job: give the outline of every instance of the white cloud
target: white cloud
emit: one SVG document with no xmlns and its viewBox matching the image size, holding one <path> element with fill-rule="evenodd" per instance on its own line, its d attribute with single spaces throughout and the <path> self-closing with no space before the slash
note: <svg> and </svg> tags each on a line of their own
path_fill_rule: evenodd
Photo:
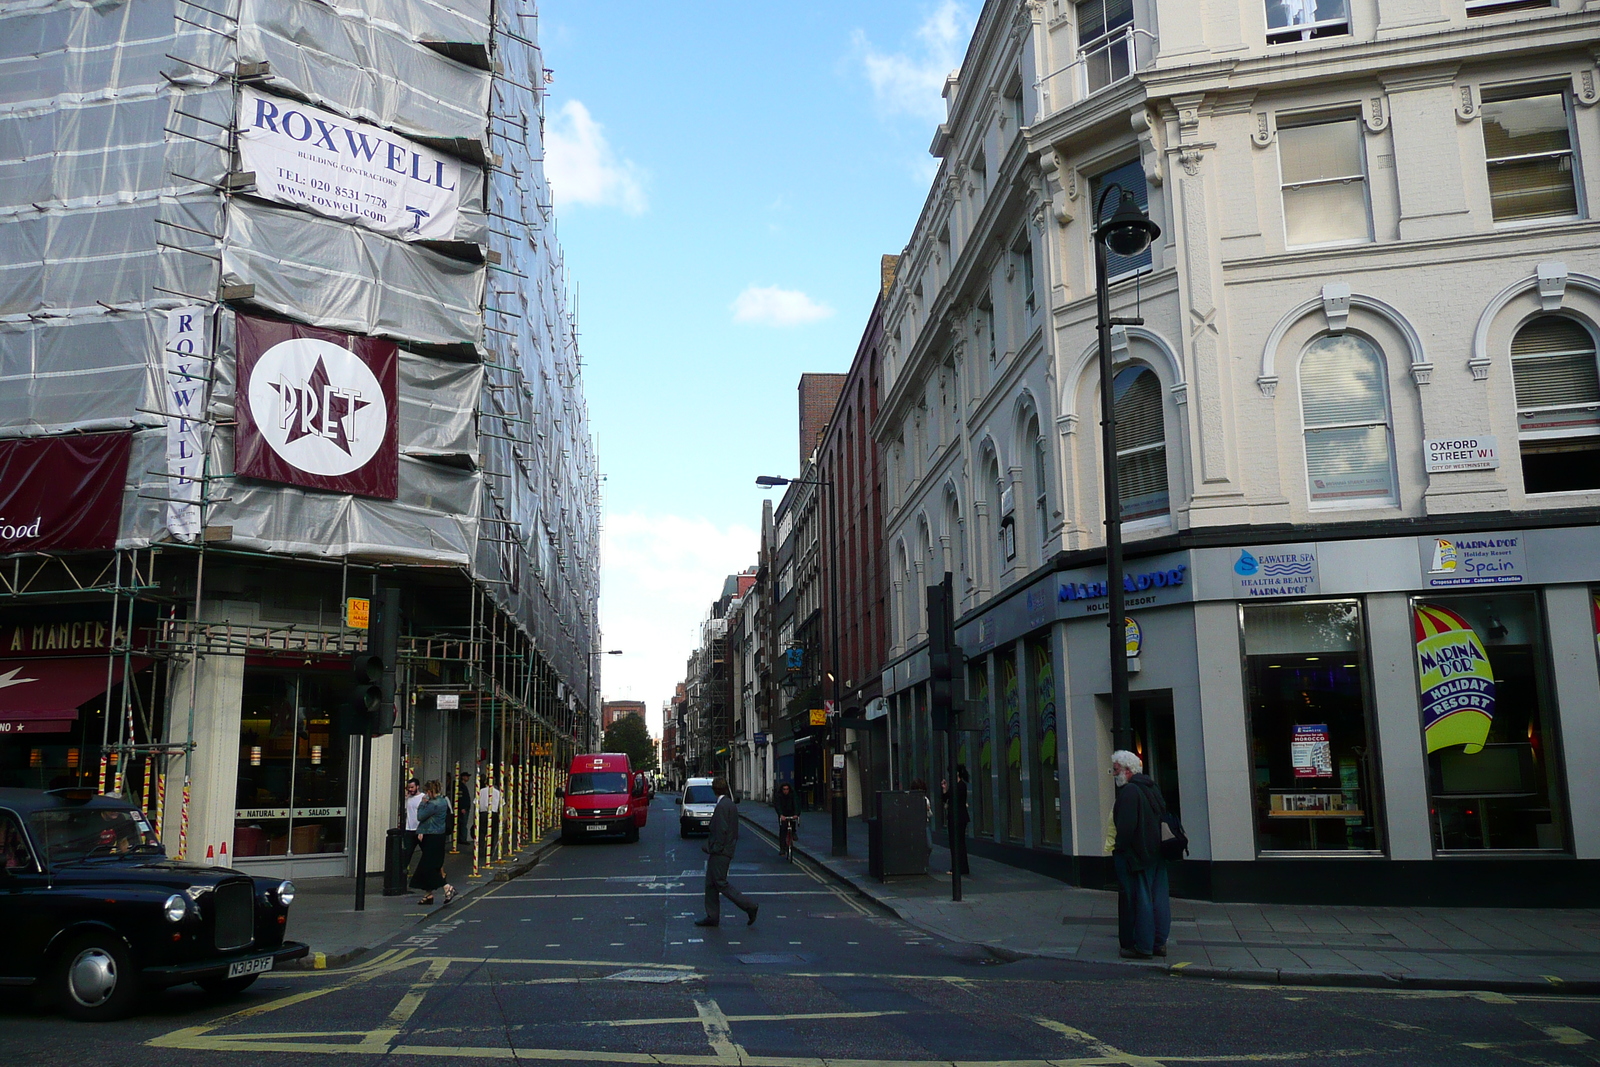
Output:
<svg viewBox="0 0 1600 1067">
<path fill-rule="evenodd" d="M 743 526 L 718 527 L 705 519 L 666 514 L 607 514 L 604 534 L 601 612 L 605 649 L 623 649 L 623 655 L 596 658 L 603 697 L 644 700 L 652 735 L 659 737 L 661 706 L 672 698 L 675 685 L 684 679 L 688 657 L 699 642 L 699 628 L 712 601 L 720 596 L 725 578 L 755 563 L 759 552 L 759 531 Z"/>
<path fill-rule="evenodd" d="M 876 48 L 859 29 L 852 36 L 864 70 L 880 108 L 888 114 L 903 114 L 939 122 L 946 116 L 942 93 L 946 76 L 959 66 L 975 18 L 958 0 L 942 0 L 915 31 L 916 44 L 910 51 L 884 52 Z"/>
<path fill-rule="evenodd" d="M 617 206 L 629 214 L 639 215 L 647 208 L 642 172 L 632 161 L 618 157 L 604 135 L 603 128 L 580 101 L 570 99 L 545 126 L 545 172 L 555 194 L 566 205 Z"/>
<path fill-rule="evenodd" d="M 834 314 L 833 308 L 815 301 L 804 292 L 771 286 L 762 287 L 752 284 L 739 294 L 731 305 L 735 322 L 754 323 L 783 327 L 797 326 L 827 318 Z"/>
</svg>

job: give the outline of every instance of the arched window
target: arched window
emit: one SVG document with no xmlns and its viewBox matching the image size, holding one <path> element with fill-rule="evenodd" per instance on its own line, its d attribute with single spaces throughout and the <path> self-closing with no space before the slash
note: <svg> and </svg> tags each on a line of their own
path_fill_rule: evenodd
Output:
<svg viewBox="0 0 1600 1067">
<path fill-rule="evenodd" d="M 1045 544 L 1049 538 L 1050 529 L 1048 499 L 1048 480 L 1044 437 L 1040 432 L 1039 419 L 1035 416 L 1029 420 L 1025 438 L 1031 443 L 1031 474 L 1029 487 L 1033 495 L 1034 527 L 1034 539 L 1039 548 L 1039 561 L 1043 561 Z"/>
<path fill-rule="evenodd" d="M 1538 493 L 1591 490 L 1600 488 L 1600 385 L 1594 336 L 1578 321 L 1548 314 L 1529 321 L 1513 337 L 1511 352 L 1517 406 L 1522 470 L 1527 493 Z"/>
<path fill-rule="evenodd" d="M 952 553 L 951 567 L 956 577 L 956 588 L 966 588 L 961 582 L 971 583 L 971 577 L 968 566 L 965 528 L 961 518 L 959 503 L 954 493 L 947 492 L 945 506 L 945 525 Z"/>
<path fill-rule="evenodd" d="M 908 640 L 910 631 L 907 626 L 908 611 L 907 604 L 911 594 L 907 553 L 903 542 L 897 545 L 896 558 L 896 574 L 898 587 L 893 618 L 895 632 L 891 637 L 896 646 L 903 646 Z"/>
<path fill-rule="evenodd" d="M 1116 424 L 1117 468 L 1121 520 L 1129 522 L 1166 516 L 1170 508 L 1169 500 L 1162 391 L 1159 379 L 1150 368 L 1135 363 L 1115 372 L 1113 379 L 1113 411 Z"/>
<path fill-rule="evenodd" d="M 1309 499 L 1313 506 L 1396 503 L 1397 494 L 1384 360 L 1376 348 L 1364 339 L 1349 333 L 1319 338 L 1308 347 L 1299 367 Z"/>
</svg>

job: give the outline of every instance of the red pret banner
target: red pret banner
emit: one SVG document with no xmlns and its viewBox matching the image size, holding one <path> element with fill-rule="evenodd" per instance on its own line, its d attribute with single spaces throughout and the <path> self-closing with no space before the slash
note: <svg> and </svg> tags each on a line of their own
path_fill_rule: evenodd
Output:
<svg viewBox="0 0 1600 1067">
<path fill-rule="evenodd" d="M 292 323 L 240 315 L 237 319 L 238 354 L 235 465 L 237 475 L 335 492 L 394 500 L 398 491 L 397 345 L 393 342 Z"/>
<path fill-rule="evenodd" d="M 128 432 L 0 440 L 0 554 L 25 551 L 104 549 L 114 548 L 119 530 L 131 441 Z"/>
</svg>

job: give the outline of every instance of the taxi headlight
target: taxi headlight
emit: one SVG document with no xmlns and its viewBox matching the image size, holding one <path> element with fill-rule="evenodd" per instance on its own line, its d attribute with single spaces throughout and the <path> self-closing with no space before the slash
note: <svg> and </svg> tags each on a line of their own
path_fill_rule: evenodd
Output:
<svg viewBox="0 0 1600 1067">
<path fill-rule="evenodd" d="M 630 806 L 625 804 L 618 807 L 615 813 L 620 816 L 627 815 L 630 811 Z"/>
<path fill-rule="evenodd" d="M 171 894 L 164 903 L 163 910 L 165 919 L 172 923 L 181 922 L 188 914 L 189 906 L 187 898 L 181 894 Z"/>
<path fill-rule="evenodd" d="M 289 907 L 294 901 L 296 894 L 296 889 L 292 881 L 285 880 L 280 882 L 275 891 L 278 902 L 284 907 Z"/>
<path fill-rule="evenodd" d="M 568 806 L 564 810 L 565 816 L 569 818 L 576 818 L 579 814 L 576 808 Z"/>
</svg>

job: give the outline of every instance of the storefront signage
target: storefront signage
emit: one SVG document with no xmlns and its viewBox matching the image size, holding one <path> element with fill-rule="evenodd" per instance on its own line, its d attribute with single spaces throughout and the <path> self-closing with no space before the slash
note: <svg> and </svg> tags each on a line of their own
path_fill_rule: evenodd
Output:
<svg viewBox="0 0 1600 1067">
<path fill-rule="evenodd" d="M 1317 595 L 1320 591 L 1320 577 L 1315 544 L 1273 546 L 1266 549 L 1241 549 L 1232 567 L 1232 578 L 1235 595 L 1242 599 Z"/>
<path fill-rule="evenodd" d="M 1330 741 L 1326 724 L 1295 725 L 1291 747 L 1291 760 L 1295 777 L 1300 778 L 1333 777 Z"/>
<path fill-rule="evenodd" d="M 366 598 L 347 598 L 346 605 L 346 626 L 355 629 L 370 629 L 370 600 Z"/>
<path fill-rule="evenodd" d="M 167 312 L 164 358 L 167 425 L 166 456 L 167 464 L 166 523 L 168 531 L 180 541 L 191 542 L 199 535 L 203 522 L 201 510 L 205 474 L 207 385 L 211 378 L 210 369 L 209 316 L 205 305 L 188 305 Z"/>
<path fill-rule="evenodd" d="M 1123 579 L 1124 603 L 1128 608 L 1145 607 L 1192 599 L 1186 595 L 1171 595 L 1185 587 L 1188 580 L 1188 565 L 1181 564 L 1170 568 L 1136 570 L 1125 573 Z M 1071 614 L 1095 614 L 1109 610 L 1107 581 L 1075 581 L 1065 577 L 1058 586 L 1057 603 L 1072 604 Z"/>
<path fill-rule="evenodd" d="M 260 808 L 236 809 L 235 819 L 258 819 L 344 817 L 347 812 L 347 807 L 297 807 L 295 808 Z"/>
<path fill-rule="evenodd" d="M 115 546 L 120 524 L 131 439 L 127 432 L 22 438 L 0 441 L 0 554 L 58 549 L 109 549 Z"/>
<path fill-rule="evenodd" d="M 826 726 L 827 722 L 827 712 L 823 709 L 810 709 L 809 714 L 809 724 L 814 727 L 822 726 Z"/>
<path fill-rule="evenodd" d="M 343 493 L 394 500 L 398 491 L 397 346 L 392 342 L 287 322 L 237 316 L 239 398 L 235 469 L 242 476 Z"/>
<path fill-rule="evenodd" d="M 1135 658 L 1139 656 L 1142 648 L 1142 630 L 1138 623 L 1132 617 L 1126 617 L 1125 622 L 1125 635 L 1126 655 L 1130 658 Z"/>
<path fill-rule="evenodd" d="M 1523 583 L 1526 574 L 1525 535 L 1519 532 L 1490 534 L 1472 534 L 1449 537 L 1424 537 L 1417 540 L 1425 584 L 1430 588 Z"/>
<path fill-rule="evenodd" d="M 293 100 L 272 96 L 245 86 L 241 91 L 237 142 L 242 169 L 254 173 L 257 196 L 301 207 L 406 240 L 448 240 L 454 236 L 459 215 L 461 167 L 457 160 L 393 133 Z"/>
<path fill-rule="evenodd" d="M 78 620 L 33 623 L 0 624 L 0 659 L 40 655 L 57 656 L 103 654 L 110 648 L 113 632 L 108 619 L 82 619 Z M 119 626 L 115 633 L 119 644 L 126 639 L 126 629 Z"/>
<path fill-rule="evenodd" d="M 1467 755 L 1481 751 L 1487 738 L 1494 713 L 1496 693 L 1494 673 L 1481 640 L 1468 622 L 1455 612 L 1433 605 L 1419 605 L 1415 610 L 1415 631 L 1424 729 L 1429 753 L 1462 744 Z"/>
<path fill-rule="evenodd" d="M 1468 437 L 1425 439 L 1426 470 L 1428 474 L 1465 471 L 1497 469 L 1500 465 L 1497 442 L 1495 435 L 1480 435 Z"/>
<path fill-rule="evenodd" d="M 766 732 L 756 732 L 753 736 L 753 742 L 756 747 L 766 747 L 768 740 Z"/>
</svg>

